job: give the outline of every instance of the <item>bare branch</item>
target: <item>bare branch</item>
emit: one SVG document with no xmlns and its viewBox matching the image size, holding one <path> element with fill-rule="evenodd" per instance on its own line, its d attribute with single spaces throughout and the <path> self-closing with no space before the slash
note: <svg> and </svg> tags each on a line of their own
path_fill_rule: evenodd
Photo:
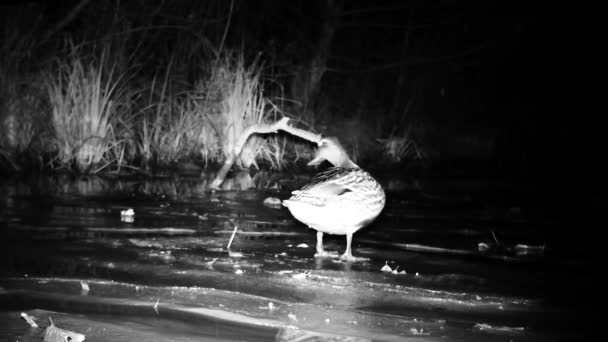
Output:
<svg viewBox="0 0 608 342">
<path fill-rule="evenodd" d="M 317 144 L 318 145 L 322 138 L 321 136 L 298 128 L 293 127 L 288 125 L 289 119 L 285 117 L 280 120 L 272 124 L 257 124 L 250 126 L 242 133 L 230 154 L 217 174 L 210 186 L 211 189 L 218 190 L 224 181 L 227 174 L 240 154 L 248 139 L 253 134 L 263 134 L 276 133 L 281 130 Z"/>
</svg>

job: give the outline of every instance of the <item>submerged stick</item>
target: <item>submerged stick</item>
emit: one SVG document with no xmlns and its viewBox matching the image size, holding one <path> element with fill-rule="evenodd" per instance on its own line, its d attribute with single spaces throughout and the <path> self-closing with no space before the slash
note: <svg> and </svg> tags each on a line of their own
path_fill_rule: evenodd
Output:
<svg viewBox="0 0 608 342">
<path fill-rule="evenodd" d="M 210 189 L 219 190 L 226 176 L 240 154 L 249 137 L 254 133 L 261 134 L 276 133 L 281 130 L 317 144 L 319 144 L 322 138 L 320 135 L 287 125 L 290 119 L 285 117 L 280 120 L 272 124 L 257 124 L 250 126 L 242 132 L 233 149 L 214 179 L 210 185 Z"/>
</svg>

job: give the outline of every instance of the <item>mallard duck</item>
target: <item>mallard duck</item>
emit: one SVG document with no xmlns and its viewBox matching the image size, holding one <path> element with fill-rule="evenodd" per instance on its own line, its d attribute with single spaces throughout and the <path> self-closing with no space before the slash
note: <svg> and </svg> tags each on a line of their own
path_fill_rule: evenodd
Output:
<svg viewBox="0 0 608 342">
<path fill-rule="evenodd" d="M 326 160 L 334 166 L 316 175 L 309 183 L 299 190 L 293 191 L 291 197 L 283 202 L 295 218 L 313 229 L 317 230 L 316 257 L 325 257 L 332 255 L 323 249 L 323 234 L 346 235 L 346 250 L 340 259 L 349 260 L 357 260 L 362 258 L 353 257 L 351 249 L 353 234 L 370 223 L 380 214 L 385 204 L 385 194 L 380 184 L 367 172 L 363 170 L 351 160 L 336 138 L 329 137 L 321 140 L 314 159 L 310 161 L 307 165 L 317 165 Z"/>
</svg>

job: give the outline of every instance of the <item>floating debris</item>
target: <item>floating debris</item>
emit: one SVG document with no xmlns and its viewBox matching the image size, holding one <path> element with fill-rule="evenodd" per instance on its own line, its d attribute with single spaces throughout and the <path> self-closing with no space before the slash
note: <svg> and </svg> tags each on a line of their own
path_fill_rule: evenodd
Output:
<svg viewBox="0 0 608 342">
<path fill-rule="evenodd" d="M 67 341 L 74 342 L 81 342 L 85 340 L 85 335 L 70 331 L 58 328 L 55 326 L 51 318 L 49 316 L 49 320 L 51 324 L 50 326 L 46 328 L 43 340 L 45 342 L 63 342 Z"/>
<path fill-rule="evenodd" d="M 229 257 L 239 258 L 243 257 L 243 253 L 239 252 L 228 251 L 229 253 Z"/>
<path fill-rule="evenodd" d="M 157 299 L 157 302 L 154 304 L 153 309 L 155 310 L 156 314 L 159 314 L 158 309 L 160 299 Z"/>
<path fill-rule="evenodd" d="M 289 319 L 295 321 L 297 321 L 297 318 L 295 314 L 291 313 L 289 313 L 288 316 Z"/>
<path fill-rule="evenodd" d="M 309 248 L 309 247 L 306 243 L 302 243 L 298 245 L 295 247 L 302 248 Z"/>
<path fill-rule="evenodd" d="M 263 202 L 264 205 L 273 208 L 281 208 L 282 204 L 282 202 L 279 198 L 275 197 L 267 197 Z"/>
<path fill-rule="evenodd" d="M 282 270 L 277 272 L 280 274 L 292 274 L 293 272 L 293 270 Z"/>
<path fill-rule="evenodd" d="M 530 255 L 543 255 L 545 251 L 546 247 L 545 245 L 535 246 L 528 245 L 522 244 L 518 244 L 514 246 L 515 255 L 519 256 Z"/>
<path fill-rule="evenodd" d="M 410 331 L 413 335 L 422 336 L 427 336 L 431 334 L 428 332 L 424 332 L 424 330 L 423 328 L 419 329 L 415 328 L 411 328 Z"/>
<path fill-rule="evenodd" d="M 482 252 L 486 252 L 491 249 L 490 245 L 484 242 L 480 242 L 479 244 L 478 242 L 478 251 L 484 253 Z"/>
<path fill-rule="evenodd" d="M 34 328 L 38 328 L 39 327 L 35 321 L 35 318 L 23 312 L 20 315 L 30 326 Z"/>
<path fill-rule="evenodd" d="M 292 276 L 292 278 L 300 280 L 304 279 L 309 275 L 305 272 L 301 273 L 295 274 Z"/>
<path fill-rule="evenodd" d="M 133 223 L 134 221 L 134 210 L 131 208 L 130 208 L 126 210 L 121 210 L 120 215 L 121 213 L 121 220 L 122 222 Z"/>
<path fill-rule="evenodd" d="M 81 286 L 81 295 L 85 296 L 88 295 L 89 290 L 90 290 L 89 286 L 86 282 L 82 281 L 80 282 Z"/>
<path fill-rule="evenodd" d="M 269 302 L 267 306 L 263 306 L 259 307 L 259 309 L 266 310 L 272 310 L 276 309 L 276 306 L 273 304 L 275 303 Z"/>
<path fill-rule="evenodd" d="M 392 272 L 392 268 L 389 266 L 388 265 L 388 261 L 385 261 L 385 264 L 381 269 L 382 272 Z"/>
<path fill-rule="evenodd" d="M 498 334 L 517 335 L 521 335 L 525 333 L 525 327 L 519 327 L 497 326 L 493 326 L 488 324 L 482 323 L 476 323 L 473 328 L 485 332 Z"/>
</svg>

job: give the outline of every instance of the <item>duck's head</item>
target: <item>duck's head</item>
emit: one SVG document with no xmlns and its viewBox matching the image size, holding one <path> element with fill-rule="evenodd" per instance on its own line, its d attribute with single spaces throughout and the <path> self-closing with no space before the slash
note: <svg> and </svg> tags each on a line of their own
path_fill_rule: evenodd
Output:
<svg viewBox="0 0 608 342">
<path fill-rule="evenodd" d="M 310 166 L 314 165 L 315 166 L 320 164 L 325 160 L 332 164 L 333 166 L 347 168 L 360 168 L 350 158 L 342 146 L 339 142 L 337 138 L 333 137 L 326 137 L 321 140 L 318 148 L 316 151 L 316 157 L 307 164 Z"/>
</svg>

